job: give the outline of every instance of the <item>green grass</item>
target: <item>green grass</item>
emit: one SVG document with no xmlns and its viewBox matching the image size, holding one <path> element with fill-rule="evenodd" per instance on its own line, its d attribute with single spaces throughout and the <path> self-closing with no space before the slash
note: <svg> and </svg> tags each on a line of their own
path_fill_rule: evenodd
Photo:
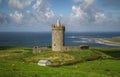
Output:
<svg viewBox="0 0 120 77">
<path fill-rule="evenodd" d="M 88 72 L 92 72 L 102 74 L 111 76 L 116 77 L 116 76 L 119 77 L 120 75 L 120 66 L 119 68 L 120 61 L 112 60 L 94 60 L 96 61 L 91 61 L 75 64 L 77 65 L 73 65 L 69 67 L 69 66 L 65 68 L 71 68 L 76 70 L 77 72 L 77 70 L 79 71 L 83 70 L 81 71 Z"/>
<path fill-rule="evenodd" d="M 79 76 L 86 77 L 110 77 L 111 75 L 114 76 L 120 76 L 119 72 L 119 68 L 115 68 L 118 66 L 118 62 L 117 61 L 107 60 L 103 60 L 99 61 L 92 61 L 81 63 L 77 63 L 79 64 L 69 66 L 55 67 L 42 67 L 35 64 L 28 64 L 19 62 L 9 61 L 0 61 L 3 63 L 0 63 L 1 67 L 2 67 L 0 71 L 1 73 L 0 72 L 0 77 L 25 77 L 23 76 L 28 77 L 41 77 L 39 76 L 46 77 L 62 77 L 60 76 L 65 77 L 81 77 Z M 15 64 L 15 68 L 12 67 L 12 64 Z M 111 64 L 113 64 L 116 66 L 112 66 L 111 68 Z"/>
<path fill-rule="evenodd" d="M 97 52 L 99 55 L 99 53 L 103 55 L 102 56 L 106 57 L 104 58 L 108 58 L 119 59 L 120 61 L 120 48 L 93 48 L 90 50 Z"/>
<path fill-rule="evenodd" d="M 120 43 L 120 37 L 113 37 L 111 38 L 104 38 L 107 40 Z"/>
<path fill-rule="evenodd" d="M 120 62 L 120 57 L 118 56 L 120 53 L 120 48 L 109 48 L 111 49 L 105 48 L 93 48 L 89 50 L 74 51 L 64 52 L 54 52 L 50 51 L 46 52 L 42 52 L 38 54 L 33 54 L 31 49 L 29 48 L 23 48 L 19 47 L 5 48 L 3 50 L 1 46 L 0 49 L 0 77 L 120 77 L 120 66 L 119 68 Z M 48 66 L 46 67 L 38 66 L 37 63 L 39 59 L 47 59 L 51 60 L 54 64 L 65 63 L 61 66 L 57 67 L 52 67 Z M 85 58 L 89 58 L 94 56 L 98 55 L 102 56 L 102 58 L 95 60 L 95 59 L 87 62 Z M 80 62 L 70 65 L 66 65 L 66 63 L 73 62 L 77 59 L 79 60 L 83 60 L 84 61 Z"/>
</svg>

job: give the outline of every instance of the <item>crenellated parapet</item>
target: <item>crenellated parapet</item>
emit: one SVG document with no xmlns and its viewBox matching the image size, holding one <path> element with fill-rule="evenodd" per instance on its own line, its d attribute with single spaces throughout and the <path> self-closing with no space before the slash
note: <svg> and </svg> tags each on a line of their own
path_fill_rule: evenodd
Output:
<svg viewBox="0 0 120 77">
<path fill-rule="evenodd" d="M 52 24 L 52 30 L 61 30 L 65 31 L 65 27 L 62 23 L 60 26 L 55 25 L 57 24 Z"/>
</svg>

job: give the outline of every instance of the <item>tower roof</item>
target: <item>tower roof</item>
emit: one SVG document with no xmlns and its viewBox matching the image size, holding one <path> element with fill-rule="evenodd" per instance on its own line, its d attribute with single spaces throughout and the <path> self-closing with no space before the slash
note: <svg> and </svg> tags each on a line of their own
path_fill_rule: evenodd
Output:
<svg viewBox="0 0 120 77">
<path fill-rule="evenodd" d="M 60 19 L 57 19 L 56 25 L 58 26 L 62 25 L 60 23 Z"/>
</svg>

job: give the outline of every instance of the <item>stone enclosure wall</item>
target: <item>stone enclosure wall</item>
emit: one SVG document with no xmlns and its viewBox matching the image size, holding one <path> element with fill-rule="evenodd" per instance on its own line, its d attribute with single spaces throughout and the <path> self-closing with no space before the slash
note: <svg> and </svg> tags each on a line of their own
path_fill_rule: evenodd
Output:
<svg viewBox="0 0 120 77">
<path fill-rule="evenodd" d="M 38 53 L 46 51 L 50 51 L 51 49 L 52 48 L 44 47 L 40 47 L 37 46 L 33 47 L 33 53 Z"/>
<path fill-rule="evenodd" d="M 76 51 L 85 49 L 89 49 L 89 46 L 87 45 L 81 45 L 79 46 L 63 46 L 61 52 L 64 51 Z M 40 47 L 36 46 L 34 47 L 33 48 L 33 53 L 38 53 L 47 51 L 51 51 L 53 49 L 46 47 Z"/>
<path fill-rule="evenodd" d="M 89 49 L 89 46 L 87 45 L 81 45 L 79 46 L 64 46 L 62 49 L 62 51 L 71 51 L 75 50 L 76 51 L 84 49 Z"/>
</svg>

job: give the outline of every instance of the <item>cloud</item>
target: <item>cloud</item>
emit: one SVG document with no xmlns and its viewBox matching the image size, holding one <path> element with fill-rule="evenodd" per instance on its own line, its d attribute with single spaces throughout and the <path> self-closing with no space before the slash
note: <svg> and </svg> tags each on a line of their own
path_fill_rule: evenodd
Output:
<svg viewBox="0 0 120 77">
<path fill-rule="evenodd" d="M 93 4 L 95 0 L 84 0 L 85 4 L 86 8 L 87 7 L 92 4 Z"/>
<path fill-rule="evenodd" d="M 84 2 L 89 3 L 89 4 L 94 2 L 96 0 L 72 0 L 75 2 Z"/>
<path fill-rule="evenodd" d="M 31 5 L 31 10 L 27 10 L 29 9 L 23 11 L 19 10 L 14 11 L 14 12 L 9 14 L 9 16 L 11 20 L 12 23 L 19 26 L 20 25 L 21 26 L 25 25 L 26 26 L 33 26 L 31 25 L 39 26 L 50 25 L 49 22 L 50 24 L 52 20 L 53 22 L 54 16 L 55 16 L 53 11 L 50 9 L 50 5 L 48 1 L 46 0 L 36 0 L 35 2 L 34 0 L 32 7 Z M 22 6 L 22 7 L 18 5 L 19 6 L 15 5 L 13 6 L 16 7 L 18 9 L 23 9 L 28 6 L 26 5 L 31 3 L 28 2 L 28 3 L 25 1 L 26 2 L 21 5 L 25 4 L 24 5 L 24 7 Z M 21 4 L 20 2 L 20 0 L 17 1 L 17 2 Z M 28 0 L 31 1 L 33 0 Z"/>
<path fill-rule="evenodd" d="M 6 11 L 10 11 L 6 13 L 9 15 L 1 15 L 0 18 L 0 26 L 2 26 L 0 29 L 1 31 L 2 29 L 2 28 L 6 28 L 7 30 L 11 30 L 6 27 L 4 27 L 6 24 L 9 28 L 15 28 L 16 31 L 17 29 L 22 31 L 28 29 L 29 31 L 33 31 L 31 30 L 36 31 L 36 30 L 39 31 L 47 31 L 51 29 L 50 27 L 52 23 L 54 20 L 55 15 L 53 11 L 52 9 L 51 11 L 51 5 L 50 7 L 51 3 L 50 5 L 49 0 L 7 0 L 9 4 L 9 5 L 5 11 L 8 10 Z M 15 9 L 13 9 L 11 10 L 11 8 L 13 8 Z M 10 9 L 9 6 L 11 7 Z M 13 30 L 15 29 L 11 29 Z M 28 7 L 30 8 L 27 8 Z"/>
<path fill-rule="evenodd" d="M 77 3 L 78 2 L 82 2 L 84 0 L 72 0 Z"/>
<path fill-rule="evenodd" d="M 85 23 L 83 24 L 95 22 L 97 18 L 101 18 L 102 14 L 103 16 L 102 12 L 101 12 L 97 9 L 93 7 L 90 7 L 84 8 L 85 5 L 81 5 L 83 6 L 72 6 L 72 9 L 71 18 L 74 22 L 77 21 L 79 22 L 77 23 Z"/>
<path fill-rule="evenodd" d="M 71 14 L 75 17 L 78 17 L 82 19 L 86 14 L 84 11 L 84 10 L 81 9 L 81 7 L 73 6 L 72 7 L 73 14 Z"/>
<path fill-rule="evenodd" d="M 54 12 L 50 9 L 50 5 L 48 1 L 46 0 L 36 0 L 36 3 L 32 6 L 34 7 L 32 7 L 34 11 L 35 9 L 35 11 L 39 16 L 47 19 L 47 20 L 54 17 Z"/>
<path fill-rule="evenodd" d="M 72 11 L 72 12 L 68 18 L 67 20 L 66 18 L 66 24 L 69 25 L 70 28 L 68 29 L 71 31 L 84 31 L 82 30 L 91 31 L 115 31 L 113 30 L 119 31 L 120 27 L 119 24 L 120 18 L 114 18 L 113 16 L 106 13 L 99 7 L 98 8 L 95 4 L 94 6 L 94 2 L 97 0 L 73 0 L 76 2 L 81 2 L 80 5 L 73 5 L 71 9 Z"/>
<path fill-rule="evenodd" d="M 2 1 L 3 0 L 0 0 L 0 4 Z"/>
<path fill-rule="evenodd" d="M 105 6 L 118 7 L 119 9 L 120 5 L 120 0 L 106 0 L 102 1 L 104 6 Z"/>
<path fill-rule="evenodd" d="M 0 26 L 5 26 L 9 24 L 10 24 L 11 21 L 9 15 L 8 15 L 4 13 L 0 13 Z"/>
<path fill-rule="evenodd" d="M 91 4 L 96 0 L 84 0 L 84 2 L 89 3 L 87 4 Z"/>
<path fill-rule="evenodd" d="M 48 18 L 53 18 L 54 16 L 54 12 L 48 8 L 46 13 L 44 15 Z"/>
<path fill-rule="evenodd" d="M 77 3 L 80 2 L 88 4 L 92 4 L 95 0 L 72 0 Z"/>
<path fill-rule="evenodd" d="M 23 18 L 24 17 L 22 13 L 20 13 L 17 11 L 16 11 L 12 14 L 11 12 L 10 15 L 11 19 L 17 23 L 21 23 Z"/>
<path fill-rule="evenodd" d="M 9 0 L 8 4 L 9 2 L 9 4 L 12 8 L 21 10 L 26 8 L 27 6 L 31 5 L 32 0 Z"/>
<path fill-rule="evenodd" d="M 7 25 L 12 27 L 13 26 L 17 26 L 21 27 L 26 26 L 26 27 L 31 26 L 43 26 L 47 27 L 51 25 L 54 20 L 55 15 L 53 11 L 51 10 L 50 6 L 51 4 L 47 1 L 49 0 L 36 0 L 32 2 L 32 5 L 31 2 L 33 0 L 8 0 L 9 5 L 13 8 L 15 9 L 10 13 L 4 14 L 0 13 L 0 25 Z M 30 9 L 24 9 L 29 6 L 30 4 Z"/>
<path fill-rule="evenodd" d="M 96 0 L 72 0 L 76 3 L 81 2 L 82 6 L 85 8 L 86 8 L 94 3 Z"/>
<path fill-rule="evenodd" d="M 116 16 L 113 17 L 113 13 L 114 12 L 118 14 L 114 14 L 115 15 L 119 15 L 119 11 L 115 12 L 113 8 L 111 15 L 108 15 L 108 12 L 104 12 L 101 7 L 98 7 L 95 5 L 94 4 L 96 0 L 72 0 L 75 2 L 74 5 L 71 6 L 71 12 L 67 13 L 67 15 L 62 12 L 56 15 L 59 15 L 61 20 L 66 26 L 68 28 L 70 28 L 66 30 L 72 31 L 76 31 L 91 30 L 91 31 L 96 30 L 106 30 L 104 29 L 110 30 L 114 29 L 115 30 L 119 30 L 120 28 L 119 24 L 120 20 L 120 17 Z M 49 1 L 50 0 L 7 0 L 9 4 L 12 8 L 14 8 L 9 15 L 9 11 L 7 14 L 1 13 L 0 14 L 0 26 L 3 25 L 11 25 L 23 27 L 30 27 L 32 28 L 37 27 L 41 28 L 42 27 L 50 27 L 51 24 L 54 23 L 57 18 L 54 11 L 51 8 L 52 3 L 51 5 Z M 113 5 L 111 2 L 108 3 L 110 4 L 105 6 L 112 6 L 116 4 L 116 1 Z M 105 0 L 104 3 L 107 1 L 109 0 Z M 57 11 L 59 12 L 59 10 L 54 10 Z M 110 0 L 111 1 L 113 2 L 114 1 Z M 119 5 L 115 5 L 117 6 L 119 6 Z M 115 1 L 117 0 L 113 0 Z M 28 7 L 30 8 L 27 8 Z"/>
<path fill-rule="evenodd" d="M 33 9 L 37 9 L 41 6 L 42 6 L 43 1 L 41 0 L 37 0 L 35 4 L 33 5 Z"/>
<path fill-rule="evenodd" d="M 103 13 L 98 12 L 98 13 L 95 14 L 95 23 L 98 23 L 99 24 L 104 22 L 107 18 L 105 14 Z"/>
</svg>

